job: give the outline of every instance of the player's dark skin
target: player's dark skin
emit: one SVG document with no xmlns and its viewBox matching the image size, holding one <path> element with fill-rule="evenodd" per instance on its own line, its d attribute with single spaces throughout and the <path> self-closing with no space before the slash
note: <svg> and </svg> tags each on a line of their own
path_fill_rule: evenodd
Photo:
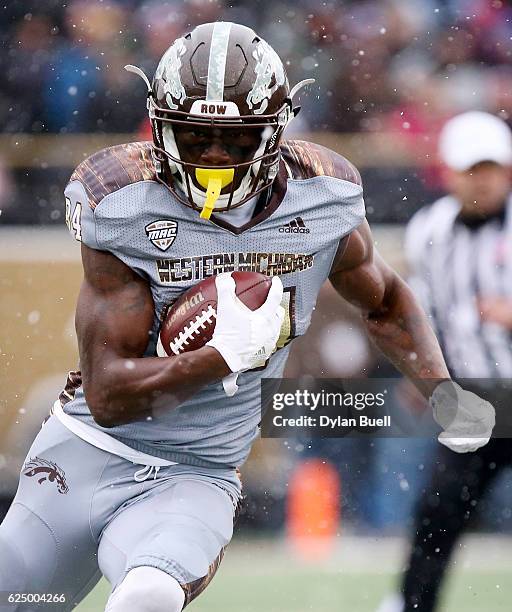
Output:
<svg viewBox="0 0 512 612">
<path fill-rule="evenodd" d="M 182 160 L 186 163 L 199 164 L 210 166 L 232 166 L 252 160 L 261 142 L 262 128 L 242 129 L 238 128 L 226 129 L 186 126 L 175 126 L 174 131 L 176 143 Z M 247 170 L 246 165 L 239 170 L 235 169 L 234 188 L 237 188 Z M 223 189 L 222 193 L 230 192 L 234 187 L 230 184 Z M 192 174 L 193 181 L 197 184 Z"/>
<path fill-rule="evenodd" d="M 173 357 L 142 357 L 147 345 L 153 322 L 154 306 L 149 284 L 112 254 L 82 246 L 84 278 L 78 301 L 76 320 L 84 392 L 93 417 L 100 426 L 109 427 L 147 418 L 159 410 L 168 410 L 189 398 L 210 383 L 220 380 L 231 371 L 215 348 L 208 347 Z M 427 399 L 439 381 L 449 376 L 440 348 L 424 314 L 409 288 L 374 250 L 370 229 L 366 220 L 343 241 L 343 249 L 335 260 L 329 279 L 341 296 L 359 309 L 369 336 L 402 373 L 413 381 Z M 216 136 L 213 141 L 206 141 L 197 158 L 207 165 L 235 163 L 234 150 L 227 147 Z"/>
<path fill-rule="evenodd" d="M 177 405 L 204 386 L 229 374 L 229 369 L 217 350 L 207 347 L 175 357 L 163 358 L 155 357 L 141 358 L 148 343 L 154 316 L 154 304 L 149 284 L 116 257 L 106 252 L 98 251 L 82 245 L 82 259 L 84 271 L 84 278 L 79 295 L 75 320 L 79 346 L 80 360 L 84 391 L 91 412 L 98 425 L 109 427 L 147 418 L 165 397 L 166 405 L 173 395 Z"/>
</svg>

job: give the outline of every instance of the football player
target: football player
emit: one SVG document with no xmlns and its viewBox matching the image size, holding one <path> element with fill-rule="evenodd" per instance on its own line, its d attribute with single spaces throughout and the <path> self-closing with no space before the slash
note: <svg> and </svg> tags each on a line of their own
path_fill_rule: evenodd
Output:
<svg viewBox="0 0 512 612">
<path fill-rule="evenodd" d="M 81 245 L 84 277 L 76 312 L 81 371 L 70 372 L 66 387 L 28 453 L 15 499 L 0 529 L 0 591 L 62 595 L 61 601 L 44 601 L 45 609 L 70 610 L 91 590 L 103 573 L 113 587 L 106 608 L 110 612 L 179 611 L 202 591 L 214 575 L 230 539 L 241 490 L 236 468 L 245 461 L 258 430 L 260 378 L 281 376 L 292 338 L 306 333 L 321 285 L 329 279 L 340 295 L 359 308 L 368 333 L 384 353 L 431 401 L 436 419 L 444 427 L 443 442 L 458 451 L 470 450 L 488 442 L 495 415 L 491 406 L 451 383 L 438 343 L 409 288 L 376 254 L 364 210 L 361 180 L 357 169 L 340 155 L 310 142 L 283 142 L 283 131 L 299 110 L 292 101 L 302 82 L 290 90 L 282 61 L 272 48 L 249 28 L 232 23 L 206 23 L 173 42 L 162 58 L 151 83 L 137 67 L 127 67 L 145 80 L 154 142 L 138 142 L 107 148 L 79 164 L 65 191 L 68 226 Z M 201 349 L 167 358 L 155 355 L 162 312 L 182 292 L 211 274 L 216 276 L 218 312 L 213 339 Z M 255 312 L 240 307 L 234 292 L 233 270 L 260 271 L 274 278 L 266 303 Z M 31 610 L 38 606 L 21 601 L 0 609 Z"/>
</svg>

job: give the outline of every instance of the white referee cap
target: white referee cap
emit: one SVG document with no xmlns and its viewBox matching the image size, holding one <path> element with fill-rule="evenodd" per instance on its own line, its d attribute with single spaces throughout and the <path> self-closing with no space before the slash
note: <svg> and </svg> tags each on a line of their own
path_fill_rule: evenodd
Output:
<svg viewBox="0 0 512 612">
<path fill-rule="evenodd" d="M 504 166 L 512 165 L 512 132 L 506 123 L 494 115 L 485 112 L 471 111 L 455 116 L 446 123 L 441 131 L 439 139 L 439 154 L 442 161 L 449 167 L 458 171 L 465 171 L 481 161 L 492 161 Z"/>
</svg>

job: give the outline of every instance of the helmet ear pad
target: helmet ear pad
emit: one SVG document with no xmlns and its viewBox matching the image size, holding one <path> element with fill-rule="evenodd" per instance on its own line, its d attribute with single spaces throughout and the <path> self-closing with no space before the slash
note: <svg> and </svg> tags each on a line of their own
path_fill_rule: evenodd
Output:
<svg viewBox="0 0 512 612">
<path fill-rule="evenodd" d="M 181 159 L 176 142 L 173 127 L 169 124 L 163 124 L 161 129 L 162 133 L 161 139 L 162 143 L 162 148 L 174 158 Z M 171 157 L 167 157 L 167 164 L 170 174 L 174 175 L 177 173 L 182 175 L 183 169 L 180 165 L 174 162 Z"/>
</svg>

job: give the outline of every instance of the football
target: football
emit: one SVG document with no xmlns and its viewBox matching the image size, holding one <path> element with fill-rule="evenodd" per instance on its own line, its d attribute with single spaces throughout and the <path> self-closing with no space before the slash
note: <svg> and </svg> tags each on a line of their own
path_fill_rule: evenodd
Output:
<svg viewBox="0 0 512 612">
<path fill-rule="evenodd" d="M 185 291 L 168 309 L 162 322 L 157 345 L 157 355 L 161 357 L 170 356 L 199 349 L 211 339 L 215 328 L 217 300 L 215 276 L 211 276 Z M 233 272 L 232 276 L 236 285 L 236 295 L 250 309 L 255 310 L 264 304 L 271 285 L 271 278 L 256 272 Z"/>
</svg>

